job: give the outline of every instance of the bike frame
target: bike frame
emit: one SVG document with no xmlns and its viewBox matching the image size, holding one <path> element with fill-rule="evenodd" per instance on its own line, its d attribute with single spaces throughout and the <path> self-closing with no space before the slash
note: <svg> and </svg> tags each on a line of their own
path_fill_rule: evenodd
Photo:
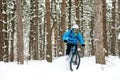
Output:
<svg viewBox="0 0 120 80">
<path fill-rule="evenodd" d="M 75 58 L 75 60 L 78 60 L 78 64 L 76 65 L 76 69 L 78 69 L 80 64 L 80 54 L 78 52 L 75 45 L 74 46 L 72 46 L 70 54 L 71 54 L 71 59 L 70 59 L 70 70 L 73 71 L 73 67 L 74 66 L 73 63 L 74 63 L 74 61 L 73 58 Z M 77 59 L 78 58 L 78 59 Z"/>
</svg>

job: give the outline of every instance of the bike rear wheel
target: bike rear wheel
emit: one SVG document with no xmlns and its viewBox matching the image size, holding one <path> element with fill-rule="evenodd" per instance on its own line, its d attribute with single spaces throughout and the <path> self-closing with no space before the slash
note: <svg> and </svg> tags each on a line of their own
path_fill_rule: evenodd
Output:
<svg viewBox="0 0 120 80">
<path fill-rule="evenodd" d="M 77 50 L 76 53 L 71 55 L 70 64 L 70 70 L 72 71 L 76 69 L 77 70 L 79 68 L 80 64 L 80 55 Z"/>
</svg>

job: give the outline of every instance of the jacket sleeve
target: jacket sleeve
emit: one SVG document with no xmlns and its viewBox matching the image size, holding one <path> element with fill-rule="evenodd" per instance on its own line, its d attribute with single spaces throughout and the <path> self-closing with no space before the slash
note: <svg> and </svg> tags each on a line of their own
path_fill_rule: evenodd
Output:
<svg viewBox="0 0 120 80">
<path fill-rule="evenodd" d="M 82 36 L 80 32 L 78 34 L 78 38 L 81 45 L 84 44 L 85 44 Z"/>
<path fill-rule="evenodd" d="M 64 34 L 62 38 L 62 40 L 68 40 L 68 36 L 70 35 L 70 30 L 69 30 L 65 33 Z"/>
</svg>

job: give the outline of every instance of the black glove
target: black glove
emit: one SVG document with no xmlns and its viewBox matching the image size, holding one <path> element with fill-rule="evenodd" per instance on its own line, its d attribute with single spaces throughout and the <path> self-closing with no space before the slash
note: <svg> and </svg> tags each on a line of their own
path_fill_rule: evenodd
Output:
<svg viewBox="0 0 120 80">
<path fill-rule="evenodd" d="M 85 47 L 85 44 L 80 45 L 84 47 Z"/>
<path fill-rule="evenodd" d="M 65 40 L 63 41 L 67 43 L 67 40 Z"/>
</svg>

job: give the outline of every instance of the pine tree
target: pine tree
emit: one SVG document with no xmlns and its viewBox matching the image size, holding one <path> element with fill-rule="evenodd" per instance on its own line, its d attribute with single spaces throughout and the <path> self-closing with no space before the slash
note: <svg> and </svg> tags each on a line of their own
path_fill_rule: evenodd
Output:
<svg viewBox="0 0 120 80">
<path fill-rule="evenodd" d="M 51 41 L 51 33 L 52 35 L 51 28 L 51 24 L 50 20 L 51 22 L 50 14 L 51 16 L 50 9 L 50 0 L 46 0 L 46 21 L 47 25 L 46 23 L 47 31 L 47 35 L 46 33 L 47 37 L 47 47 L 46 54 L 46 58 L 48 62 L 52 62 L 52 49 L 51 46 L 52 48 Z"/>
<path fill-rule="evenodd" d="M 61 7 L 62 14 L 61 19 L 61 27 L 60 36 L 62 39 L 62 37 L 64 33 L 66 28 L 65 29 L 66 24 L 65 26 L 66 19 L 65 21 L 66 17 L 66 14 L 65 16 L 66 12 L 66 0 L 63 0 L 61 5 L 62 9 Z M 60 39 L 60 43 L 61 51 L 63 54 L 64 56 L 65 51 L 64 42 L 61 40 Z"/>
<path fill-rule="evenodd" d="M 116 4 L 116 0 L 112 0 L 112 8 L 113 6 L 112 11 L 112 21 L 111 34 L 111 54 L 115 56 L 116 55 L 115 50 L 116 45 L 115 47 L 116 44 L 116 36 L 115 31 L 116 33 L 115 26 L 115 21 L 116 23 L 115 18 L 115 16 L 116 12 L 115 14 Z"/>
<path fill-rule="evenodd" d="M 16 0 L 16 8 L 17 12 L 16 10 L 17 18 L 17 56 L 18 54 L 17 59 L 18 63 L 23 64 L 24 64 L 24 50 L 23 37 L 23 32 L 22 19 L 22 5 L 20 4 L 22 4 L 21 0 Z"/>
<path fill-rule="evenodd" d="M 96 49 L 96 53 L 95 51 L 96 59 L 96 63 L 105 64 L 105 53 L 103 51 L 104 46 L 103 43 L 104 45 L 103 41 L 104 37 L 103 39 L 103 6 L 102 8 L 103 4 L 102 0 L 94 0 L 95 4 L 95 35 Z"/>
<path fill-rule="evenodd" d="M 8 44 L 9 46 L 8 41 L 8 32 L 7 19 L 7 12 L 6 14 L 7 9 L 7 5 L 5 0 L 3 0 L 3 4 L 5 5 L 2 6 L 4 14 L 3 12 L 3 21 L 4 19 L 3 27 L 4 31 L 3 32 L 3 36 L 4 40 L 3 38 L 4 46 L 4 57 L 5 55 L 4 60 L 6 62 L 8 62 L 8 47 L 9 49 Z"/>
<path fill-rule="evenodd" d="M 11 23 L 12 26 L 10 27 L 12 28 L 11 35 L 11 44 L 10 51 L 11 49 L 10 54 L 10 61 L 13 62 L 14 60 L 14 40 L 15 28 L 15 20 L 12 20 Z M 14 5 L 12 11 L 14 13 L 11 14 L 12 18 L 15 16 L 15 9 L 16 5 L 14 0 L 13 3 Z"/>
<path fill-rule="evenodd" d="M 103 0 L 103 30 L 104 42 L 103 40 L 104 44 L 104 51 L 106 56 L 108 56 L 108 50 L 107 37 L 107 33 L 106 20 L 106 0 Z"/>
<path fill-rule="evenodd" d="M 120 0 L 118 0 L 118 15 L 119 27 L 119 31 L 118 31 L 120 35 Z M 120 58 L 120 39 L 118 42 L 118 52 Z"/>
<path fill-rule="evenodd" d="M 2 17 L 3 16 L 2 13 L 2 0 L 0 0 L 0 61 L 4 60 L 3 59 L 3 31 L 2 33 L 3 28 Z"/>
</svg>

